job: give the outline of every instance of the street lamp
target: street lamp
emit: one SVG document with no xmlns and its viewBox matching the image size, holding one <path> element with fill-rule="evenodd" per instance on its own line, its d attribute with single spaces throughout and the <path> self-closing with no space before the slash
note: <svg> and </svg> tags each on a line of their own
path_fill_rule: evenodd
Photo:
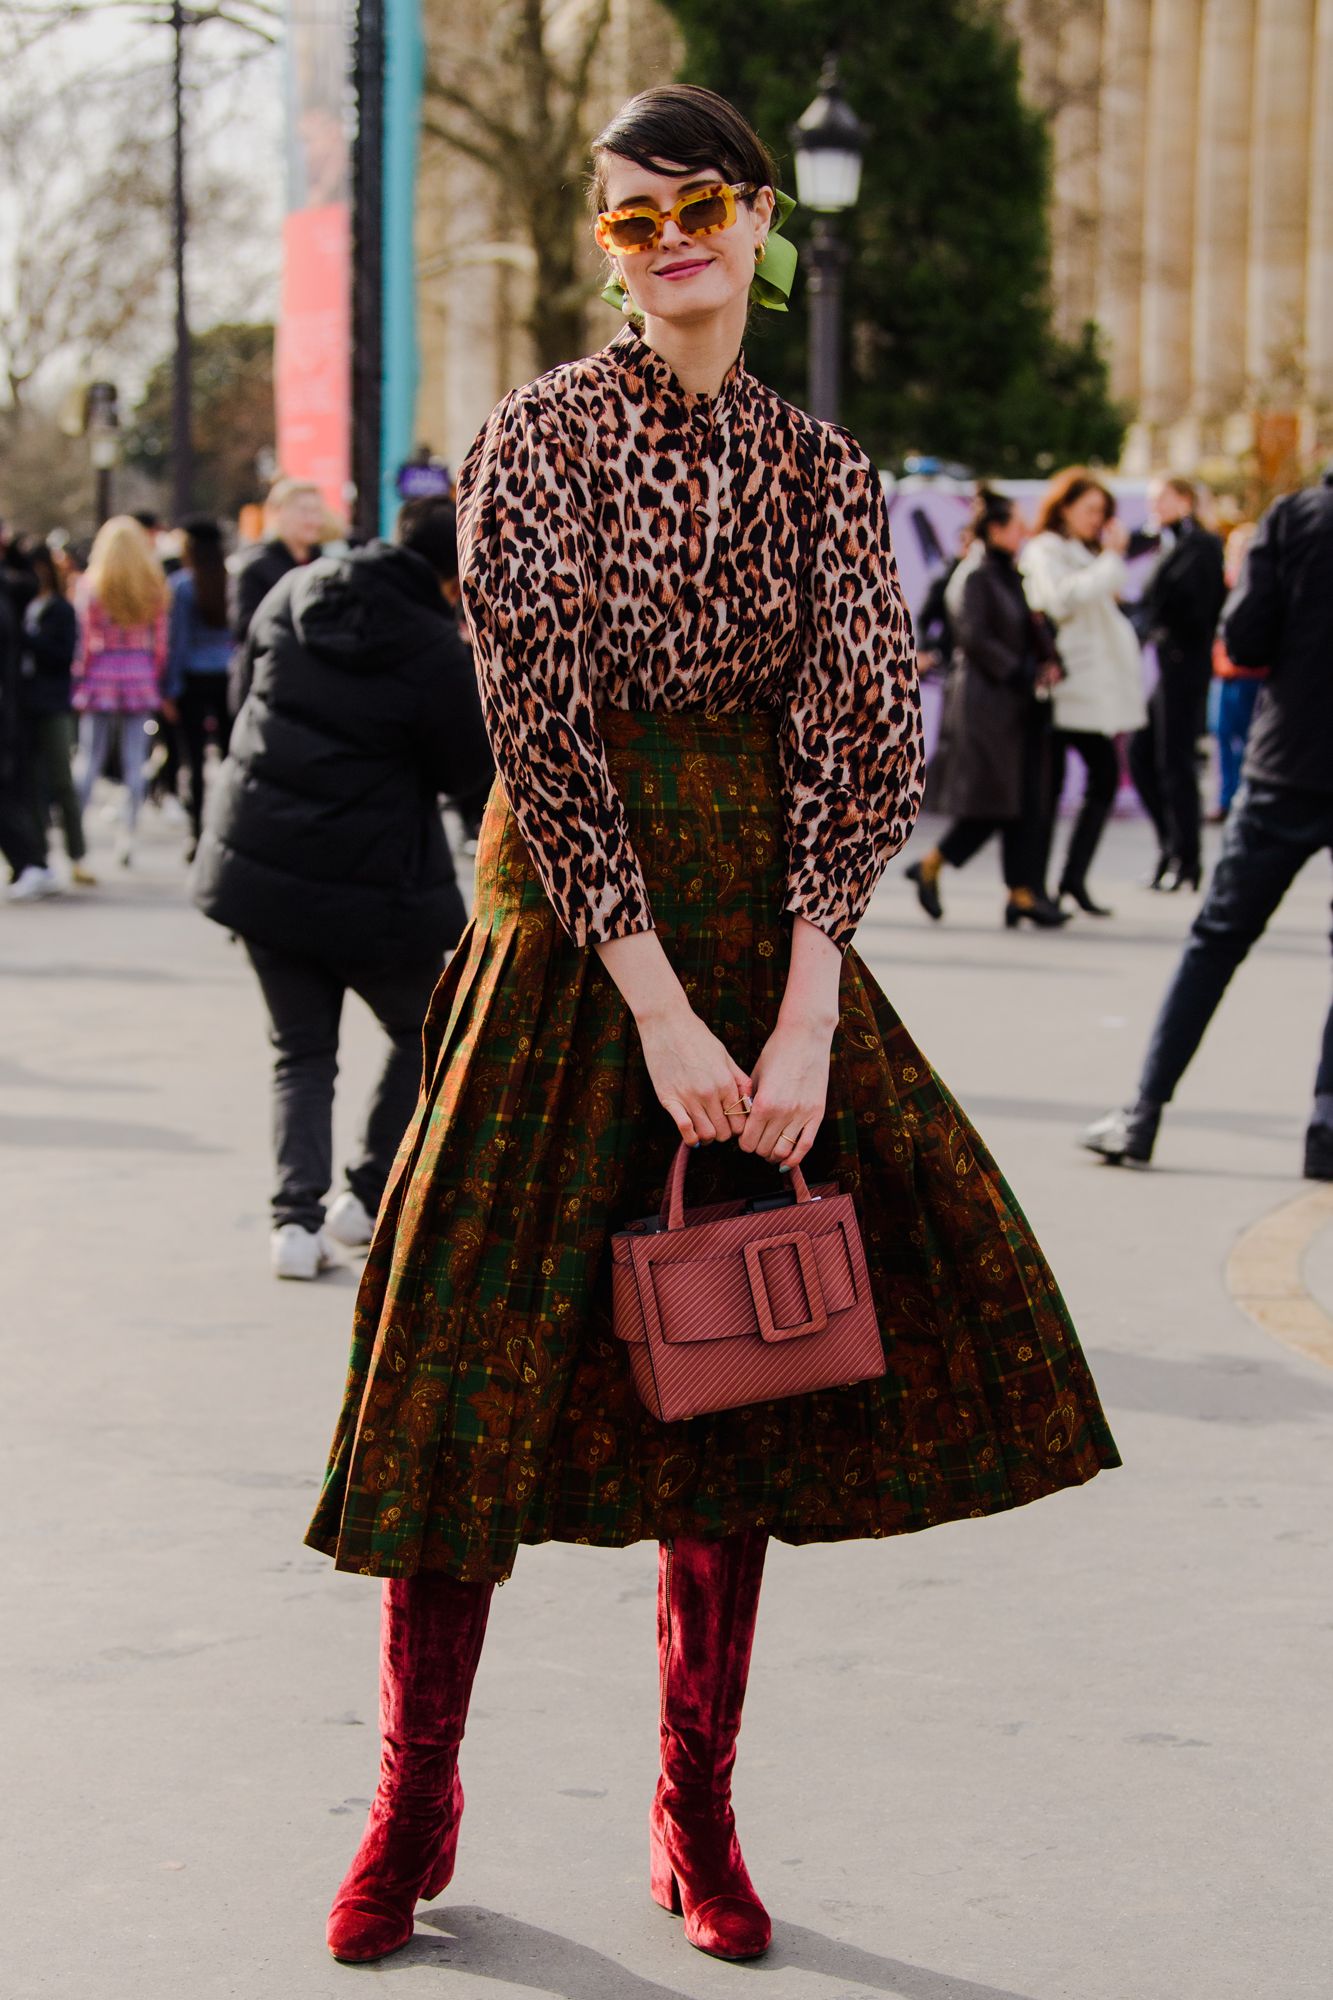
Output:
<svg viewBox="0 0 1333 2000">
<path fill-rule="evenodd" d="M 816 214 L 810 244 L 810 315 L 808 401 L 811 414 L 830 422 L 838 419 L 843 271 L 849 255 L 832 218 L 853 208 L 858 197 L 866 129 L 842 96 L 835 56 L 825 60 L 818 95 L 791 130 L 799 200 Z"/>
<path fill-rule="evenodd" d="M 112 513 L 112 477 L 120 457 L 119 414 L 117 388 L 112 382 L 97 381 L 90 384 L 86 393 L 84 426 L 89 445 L 90 460 L 95 476 L 95 524 L 100 527 Z"/>
</svg>

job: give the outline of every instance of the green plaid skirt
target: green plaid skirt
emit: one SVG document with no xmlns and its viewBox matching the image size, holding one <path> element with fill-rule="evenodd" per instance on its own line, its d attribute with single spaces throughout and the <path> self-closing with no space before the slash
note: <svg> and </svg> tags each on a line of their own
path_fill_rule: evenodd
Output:
<svg viewBox="0 0 1333 2000">
<path fill-rule="evenodd" d="M 853 950 L 845 955 L 827 1115 L 805 1167 L 810 1180 L 835 1180 L 857 1198 L 888 1365 L 879 1381 L 663 1426 L 640 1405 L 610 1319 L 609 1234 L 659 1205 L 677 1133 L 653 1095 L 631 1017 L 593 949 L 575 948 L 558 925 L 501 790 L 495 789 L 480 834 L 474 919 L 436 990 L 426 1023 L 424 1092 L 389 1185 L 358 1299 L 345 1400 L 309 1542 L 346 1569 L 383 1577 L 436 1569 L 466 1580 L 504 1579 L 521 1544 L 555 1539 L 611 1546 L 681 1534 L 712 1538 L 757 1525 L 789 1543 L 886 1536 L 1010 1508 L 1087 1479 L 1120 1461 L 1058 1286 L 1003 1176 Z M 774 730 L 769 717 L 615 712 L 600 721 L 663 943 L 694 1007 L 743 1065 L 753 1062 L 776 1019 L 789 952 L 790 920 L 784 917 L 784 834 Z M 727 1143 L 701 1149 L 690 1164 L 690 1205 L 773 1189 L 775 1170 Z"/>
</svg>

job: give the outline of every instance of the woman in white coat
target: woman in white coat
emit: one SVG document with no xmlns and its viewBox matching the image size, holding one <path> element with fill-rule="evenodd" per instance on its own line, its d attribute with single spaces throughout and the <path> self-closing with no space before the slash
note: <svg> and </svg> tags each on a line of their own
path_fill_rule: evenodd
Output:
<svg viewBox="0 0 1333 2000">
<path fill-rule="evenodd" d="M 1124 554 L 1128 539 L 1110 491 L 1085 469 L 1074 467 L 1061 472 L 1050 482 L 1037 514 L 1037 531 L 1019 558 L 1029 604 L 1052 620 L 1065 677 L 1054 689 L 1054 763 L 1053 810 L 1058 807 L 1069 752 L 1075 752 L 1085 764 L 1085 792 L 1059 878 L 1058 896 L 1071 898 L 1086 914 L 1110 915 L 1089 893 L 1088 873 L 1115 799 L 1121 771 L 1115 737 L 1142 728 L 1146 715 L 1141 655 L 1137 635 L 1119 603 L 1128 586 Z"/>
</svg>

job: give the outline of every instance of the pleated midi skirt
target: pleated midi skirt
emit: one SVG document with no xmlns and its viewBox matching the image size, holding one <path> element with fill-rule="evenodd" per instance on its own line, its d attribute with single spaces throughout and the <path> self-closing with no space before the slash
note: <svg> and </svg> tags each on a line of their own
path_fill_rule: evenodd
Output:
<svg viewBox="0 0 1333 2000">
<path fill-rule="evenodd" d="M 480 832 L 474 917 L 436 990 L 425 1027 L 423 1095 L 394 1169 L 359 1292 L 345 1398 L 309 1542 L 347 1570 L 385 1577 L 436 1569 L 466 1580 L 505 1579 L 521 1544 L 557 1540 L 616 1546 L 679 1534 L 713 1538 L 756 1526 L 791 1544 L 888 1536 L 1026 1504 L 1120 1462 L 1057 1282 L 996 1164 L 853 950 L 844 956 L 827 1113 L 804 1170 L 811 1181 L 835 1181 L 856 1197 L 888 1367 L 877 1381 L 664 1426 L 641 1406 L 610 1317 L 610 1233 L 657 1209 L 678 1135 L 652 1092 L 632 1018 L 593 949 L 575 947 L 560 927 L 498 785 Z M 791 919 L 783 917 L 786 847 L 772 718 L 608 711 L 599 719 L 663 943 L 694 1007 L 742 1066 L 752 1065 L 776 1020 L 788 961 Z M 725 1142 L 691 1156 L 688 1204 L 773 1192 L 773 1167 Z"/>
</svg>

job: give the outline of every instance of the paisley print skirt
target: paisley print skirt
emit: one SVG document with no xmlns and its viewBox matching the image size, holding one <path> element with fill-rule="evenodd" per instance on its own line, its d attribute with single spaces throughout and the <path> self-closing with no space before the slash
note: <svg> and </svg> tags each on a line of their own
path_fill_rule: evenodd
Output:
<svg viewBox="0 0 1333 2000">
<path fill-rule="evenodd" d="M 827 1115 L 805 1167 L 810 1180 L 835 1180 L 857 1200 L 888 1363 L 879 1381 L 663 1426 L 642 1408 L 610 1320 L 609 1233 L 658 1207 L 677 1134 L 652 1093 L 632 1020 L 594 950 L 574 947 L 557 923 L 499 788 L 489 801 L 478 852 L 475 916 L 435 993 L 426 1023 L 424 1092 L 389 1185 L 358 1299 L 345 1401 L 309 1542 L 346 1569 L 383 1577 L 434 1568 L 465 1580 L 504 1579 L 521 1544 L 555 1539 L 616 1546 L 677 1533 L 716 1538 L 755 1525 L 790 1543 L 892 1535 L 1003 1510 L 1086 1480 L 1120 1461 L 1058 1286 L 996 1164 L 853 951 L 845 955 Z M 694 1006 L 742 1063 L 752 1063 L 777 1018 L 791 933 L 782 912 L 785 853 L 774 730 L 768 717 L 610 711 L 600 721 L 648 885 L 656 926 Z M 774 1189 L 775 1169 L 722 1143 L 693 1156 L 690 1204 Z"/>
</svg>

